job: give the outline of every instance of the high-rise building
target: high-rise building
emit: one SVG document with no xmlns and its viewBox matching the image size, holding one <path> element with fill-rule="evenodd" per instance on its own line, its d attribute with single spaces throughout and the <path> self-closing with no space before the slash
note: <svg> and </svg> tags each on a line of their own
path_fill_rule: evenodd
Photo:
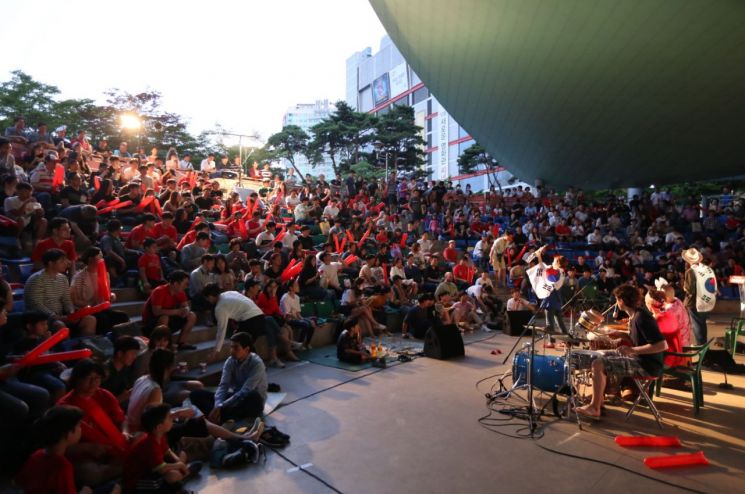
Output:
<svg viewBox="0 0 745 494">
<path fill-rule="evenodd" d="M 335 111 L 335 107 L 327 100 L 318 100 L 314 103 L 304 103 L 298 104 L 288 109 L 283 118 L 283 127 L 290 125 L 298 126 L 312 137 L 311 128 L 316 124 L 329 117 L 330 114 Z M 330 160 L 326 159 L 325 161 L 314 166 L 310 164 L 307 158 L 303 155 L 295 156 L 295 163 L 297 167 L 303 174 L 309 173 L 316 177 L 323 173 L 328 180 L 335 178 L 333 168 Z M 283 166 L 288 169 L 291 165 L 283 159 Z"/>
<path fill-rule="evenodd" d="M 426 166 L 431 178 L 436 180 L 453 179 L 464 186 L 470 183 L 474 190 L 481 190 L 490 186 L 486 175 L 469 178 L 460 178 L 457 161 L 462 152 L 475 143 L 474 138 L 450 116 L 404 59 L 402 55 L 387 34 L 382 39 L 379 51 L 374 55 L 369 47 L 356 53 L 346 60 L 346 101 L 350 106 L 358 111 L 383 115 L 394 105 L 408 105 L 414 107 L 415 123 L 422 128 L 422 137 L 426 142 Z M 502 186 L 506 186 L 508 181 L 512 177 L 508 172 L 504 171 L 497 174 Z"/>
</svg>

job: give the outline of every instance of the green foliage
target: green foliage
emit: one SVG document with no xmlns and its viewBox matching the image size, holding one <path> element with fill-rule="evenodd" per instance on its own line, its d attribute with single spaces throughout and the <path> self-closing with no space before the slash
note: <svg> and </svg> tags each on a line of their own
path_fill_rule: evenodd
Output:
<svg viewBox="0 0 745 494">
<path fill-rule="evenodd" d="M 378 118 L 375 128 L 374 141 L 378 150 L 388 154 L 389 169 L 408 172 L 419 172 L 423 168 L 425 155 L 423 148 L 426 143 L 421 136 L 421 128 L 415 124 L 413 107 L 404 105 L 395 105 L 389 112 Z M 380 160 L 384 159 L 377 155 Z M 376 155 L 372 153 L 371 158 Z"/>
<path fill-rule="evenodd" d="M 367 181 L 368 180 L 380 179 L 380 178 L 384 177 L 385 172 L 384 168 L 374 166 L 364 159 L 350 166 L 351 170 L 355 171 L 356 175 L 362 179 Z"/>
<path fill-rule="evenodd" d="M 270 136 L 266 144 L 265 149 L 276 159 L 286 159 L 293 167 L 298 175 L 298 177 L 302 177 L 302 174 L 295 164 L 295 159 L 298 154 L 307 154 L 309 137 L 307 133 L 299 127 L 295 125 L 289 125 L 284 127 L 281 131 Z"/>
<path fill-rule="evenodd" d="M 493 168 L 499 165 L 498 161 L 488 154 L 485 148 L 479 144 L 475 143 L 463 152 L 458 159 L 458 165 L 460 173 L 472 173 L 481 170 Z"/>
</svg>

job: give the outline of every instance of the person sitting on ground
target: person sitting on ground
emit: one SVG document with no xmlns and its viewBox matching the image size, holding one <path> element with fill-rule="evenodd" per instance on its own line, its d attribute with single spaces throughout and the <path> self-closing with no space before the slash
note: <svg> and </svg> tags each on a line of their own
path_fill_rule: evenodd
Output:
<svg viewBox="0 0 745 494">
<path fill-rule="evenodd" d="M 434 316 L 432 308 L 434 305 L 435 297 L 430 293 L 423 293 L 418 296 L 418 304 L 410 309 L 405 316 L 402 327 L 402 338 L 409 338 L 411 335 L 418 339 L 423 339 L 426 333 L 434 324 Z"/>
<path fill-rule="evenodd" d="M 178 421 L 167 434 L 169 444 L 177 444 L 182 437 L 211 437 L 226 439 L 248 440 L 258 438 L 255 427 L 244 435 L 234 433 L 207 419 L 201 413 L 210 411 L 210 405 L 213 400 L 212 393 L 204 390 L 193 391 L 190 398 L 194 406 L 184 406 L 171 410 L 171 415 Z M 127 411 L 127 421 L 130 431 L 135 432 L 142 431 L 142 415 L 147 405 L 158 405 L 163 403 L 163 390 L 175 368 L 175 358 L 174 353 L 168 350 L 157 350 L 153 353 L 149 366 L 149 373 L 139 378 L 134 385 Z"/>
<path fill-rule="evenodd" d="M 69 321 L 69 315 L 76 311 L 71 299 L 69 282 L 64 273 L 68 270 L 69 262 L 62 250 L 53 248 L 46 251 L 42 257 L 44 269 L 31 275 L 25 284 L 24 297 L 26 310 L 33 311 L 39 311 L 47 315 L 54 330 L 67 326 L 74 335 L 89 336 L 96 333 L 96 320 L 94 316 L 88 315 L 75 322 Z"/>
<path fill-rule="evenodd" d="M 452 313 L 455 324 L 463 331 L 473 331 L 480 327 L 482 327 L 483 321 L 476 311 L 476 306 L 469 295 L 465 292 L 461 292 L 458 301 L 453 304 L 453 311 Z M 487 330 L 489 329 L 483 325 L 483 330 Z"/>
<path fill-rule="evenodd" d="M 71 239 L 71 226 L 69 221 L 64 218 L 56 217 L 51 220 L 50 224 L 51 236 L 38 242 L 31 256 L 34 263 L 35 268 L 40 269 L 43 267 L 42 260 L 42 255 L 48 250 L 53 248 L 62 250 L 71 264 L 71 275 L 73 275 L 75 270 L 75 262 L 78 258 L 76 248 L 74 243 Z"/>
<path fill-rule="evenodd" d="M 167 284 L 159 286 L 152 291 L 143 308 L 142 316 L 143 332 L 148 336 L 155 326 L 162 325 L 168 326 L 172 332 L 179 332 L 178 345 L 178 350 L 195 350 L 195 346 L 187 343 L 189 335 L 196 322 L 196 315 L 190 309 L 186 291 L 189 281 L 189 277 L 184 271 L 176 270 L 169 275 Z"/>
<path fill-rule="evenodd" d="M 33 434 L 42 448 L 37 450 L 28 458 L 15 478 L 15 483 L 27 494 L 93 494 L 91 487 L 85 486 L 79 491 L 76 486 L 73 465 L 66 456 L 68 449 L 79 443 L 82 432 L 81 423 L 84 417 L 83 413 L 79 408 L 71 406 L 56 406 L 49 409 L 34 425 Z M 113 494 L 120 494 L 120 487 L 114 483 L 104 486 L 99 486 L 96 491 L 101 493 L 106 492 Z"/>
<path fill-rule="evenodd" d="M 231 355 L 225 362 L 219 384 L 215 394 L 214 407 L 209 415 L 210 420 L 217 422 L 223 422 L 229 420 L 251 419 L 262 416 L 268 388 L 265 366 L 260 357 L 253 352 L 253 339 L 250 334 L 243 332 L 238 332 L 231 337 Z"/>
<path fill-rule="evenodd" d="M 131 336 L 120 336 L 114 343 L 114 356 L 105 363 L 107 373 L 104 381 L 102 382 L 101 387 L 107 390 L 114 395 L 124 408 L 128 400 L 135 380 L 133 376 L 133 365 L 139 354 L 141 349 L 139 341 Z"/>
<path fill-rule="evenodd" d="M 443 293 L 448 293 L 452 297 L 456 297 L 459 291 L 457 286 L 454 282 L 454 280 L 452 272 L 446 272 L 443 281 L 439 284 L 435 290 L 434 294 L 437 299 Z"/>
<path fill-rule="evenodd" d="M 196 474 L 201 470 L 201 464 L 195 462 L 188 466 L 186 456 L 183 451 L 179 456 L 171 450 L 168 440 L 168 434 L 172 431 L 174 423 L 170 405 L 162 403 L 147 406 L 142 413 L 141 420 L 143 433 L 133 444 L 127 456 L 124 466 L 124 486 L 127 492 L 142 492 L 154 484 L 164 483 L 159 492 L 181 492 L 182 482 Z"/>
<path fill-rule="evenodd" d="M 371 307 L 367 304 L 367 300 L 363 295 L 362 289 L 364 282 L 360 277 L 354 281 L 354 285 L 345 291 L 342 296 L 340 312 L 345 315 L 358 318 L 363 336 L 368 336 L 373 337 L 387 330 L 387 327 L 375 320 Z"/>
<path fill-rule="evenodd" d="M 615 288 L 614 294 L 618 308 L 628 314 L 630 331 L 627 336 L 625 332 L 615 332 L 610 334 L 612 343 L 617 347 L 617 354 L 607 354 L 594 360 L 591 365 L 593 386 L 592 399 L 589 404 L 576 409 L 577 414 L 596 419 L 600 418 L 604 401 L 604 393 L 608 376 L 612 375 L 618 379 L 651 376 L 658 376 L 663 369 L 663 354 L 668 347 L 653 316 L 641 308 L 642 296 L 637 288 L 627 284 Z"/>
<path fill-rule="evenodd" d="M 337 341 L 337 356 L 338 360 L 351 364 L 359 364 L 374 360 L 362 342 L 361 331 L 358 318 L 352 317 L 345 321 L 344 328 Z"/>
</svg>

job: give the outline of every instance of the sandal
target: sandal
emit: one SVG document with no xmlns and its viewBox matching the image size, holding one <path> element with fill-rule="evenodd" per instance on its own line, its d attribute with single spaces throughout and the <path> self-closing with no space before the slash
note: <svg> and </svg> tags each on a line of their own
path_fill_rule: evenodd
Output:
<svg viewBox="0 0 745 494">
<path fill-rule="evenodd" d="M 286 446 L 287 442 L 283 440 L 280 436 L 268 429 L 265 429 L 259 440 L 260 443 L 268 447 L 273 448 L 282 448 Z"/>
<path fill-rule="evenodd" d="M 587 412 L 580 408 L 576 408 L 578 409 L 575 409 L 575 413 L 579 416 L 590 419 L 595 421 L 599 421 L 601 419 L 601 415 L 594 415 Z"/>
</svg>

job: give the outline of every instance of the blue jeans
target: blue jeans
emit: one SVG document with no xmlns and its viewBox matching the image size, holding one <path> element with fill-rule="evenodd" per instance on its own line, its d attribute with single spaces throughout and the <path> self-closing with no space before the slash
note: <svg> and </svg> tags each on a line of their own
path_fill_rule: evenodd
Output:
<svg viewBox="0 0 745 494">
<path fill-rule="evenodd" d="M 690 320 L 692 333 L 695 339 L 696 345 L 702 345 L 706 343 L 707 339 L 707 321 L 708 313 L 702 313 L 692 308 L 688 308 L 688 312 Z"/>
<path fill-rule="evenodd" d="M 546 309 L 547 328 L 554 329 L 556 323 L 559 327 L 561 332 L 567 334 L 568 332 L 564 322 L 561 309 Z"/>
</svg>

